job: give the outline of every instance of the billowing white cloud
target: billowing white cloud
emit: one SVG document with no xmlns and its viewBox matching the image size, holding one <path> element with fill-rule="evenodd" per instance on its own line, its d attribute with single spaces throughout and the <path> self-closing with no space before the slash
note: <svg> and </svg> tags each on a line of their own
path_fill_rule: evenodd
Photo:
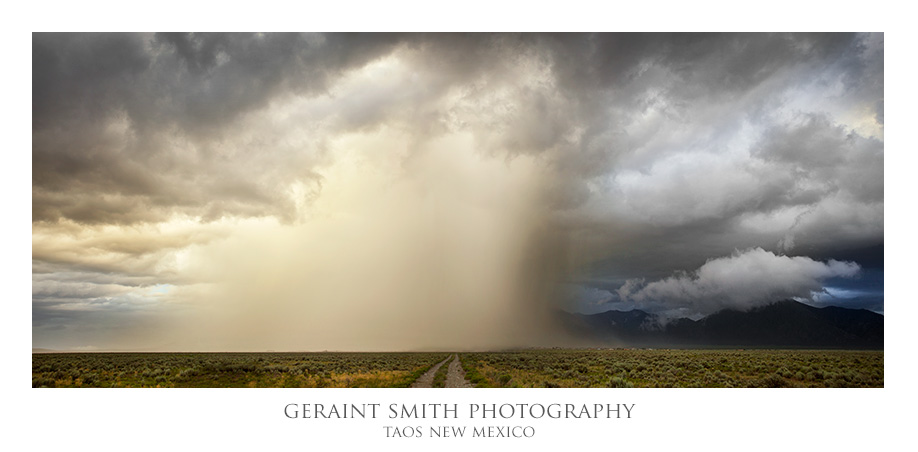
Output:
<svg viewBox="0 0 918 452">
<path fill-rule="evenodd" d="M 807 257 L 777 255 L 759 248 L 736 252 L 731 256 L 712 259 L 693 272 L 679 274 L 649 283 L 630 279 L 618 292 L 621 299 L 641 304 L 660 305 L 685 313 L 706 315 L 727 308 L 743 310 L 787 299 L 812 299 L 814 295 L 824 290 L 823 282 L 828 278 L 837 277 L 851 278 L 857 275 L 860 269 L 856 263 L 832 260 L 825 262 L 816 261 Z"/>
</svg>

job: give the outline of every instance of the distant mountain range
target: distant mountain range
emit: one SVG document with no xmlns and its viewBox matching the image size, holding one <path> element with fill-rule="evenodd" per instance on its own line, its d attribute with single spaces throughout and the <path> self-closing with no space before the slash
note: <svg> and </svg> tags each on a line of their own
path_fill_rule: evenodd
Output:
<svg viewBox="0 0 918 452">
<path fill-rule="evenodd" d="M 795 301 L 787 300 L 745 311 L 723 310 L 696 321 L 684 318 L 662 322 L 656 315 L 639 310 L 625 311 L 610 311 L 590 315 L 559 312 L 558 319 L 564 329 L 575 339 L 599 345 L 650 347 L 756 347 L 884 349 L 884 316 L 867 310 L 832 307 L 816 308 Z"/>
</svg>

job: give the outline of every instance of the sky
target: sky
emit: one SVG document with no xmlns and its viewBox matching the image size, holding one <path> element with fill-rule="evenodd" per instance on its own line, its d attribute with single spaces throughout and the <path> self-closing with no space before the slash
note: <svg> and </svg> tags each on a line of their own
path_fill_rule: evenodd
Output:
<svg viewBox="0 0 918 452">
<path fill-rule="evenodd" d="M 556 339 L 547 324 L 557 308 L 580 313 L 640 309 L 667 317 L 700 317 L 724 309 L 747 309 L 786 299 L 884 312 L 883 34 L 36 34 L 32 36 L 32 347 L 77 350 L 387 350 L 552 345 Z"/>
</svg>

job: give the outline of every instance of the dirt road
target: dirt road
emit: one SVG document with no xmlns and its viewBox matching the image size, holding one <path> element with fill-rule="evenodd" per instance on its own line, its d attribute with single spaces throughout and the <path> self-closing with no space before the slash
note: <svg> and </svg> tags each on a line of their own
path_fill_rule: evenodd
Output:
<svg viewBox="0 0 918 452">
<path fill-rule="evenodd" d="M 442 365 L 443 365 L 451 358 L 449 357 L 445 359 L 432 367 L 415 381 L 411 386 L 413 388 L 431 388 L 432 386 L 433 380 L 436 373 Z"/>
<path fill-rule="evenodd" d="M 446 363 L 451 360 L 448 369 L 446 383 L 446 388 L 463 388 L 472 387 L 465 377 L 465 373 L 461 366 L 458 355 L 453 355 L 437 364 L 432 367 L 414 382 L 411 386 L 413 388 L 431 388 L 432 386 L 434 377 L 438 370 Z"/>
</svg>

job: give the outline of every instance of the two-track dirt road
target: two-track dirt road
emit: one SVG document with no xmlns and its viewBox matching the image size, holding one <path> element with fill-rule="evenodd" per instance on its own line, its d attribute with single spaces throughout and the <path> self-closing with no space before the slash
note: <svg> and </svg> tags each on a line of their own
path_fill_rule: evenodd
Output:
<svg viewBox="0 0 918 452">
<path fill-rule="evenodd" d="M 458 355 L 455 354 L 432 367 L 414 382 L 411 386 L 413 388 L 431 388 L 433 383 L 434 377 L 438 370 L 445 364 L 450 361 L 447 374 L 446 383 L 446 388 L 468 388 L 472 387 L 466 378 L 465 372 L 462 368 Z"/>
</svg>

